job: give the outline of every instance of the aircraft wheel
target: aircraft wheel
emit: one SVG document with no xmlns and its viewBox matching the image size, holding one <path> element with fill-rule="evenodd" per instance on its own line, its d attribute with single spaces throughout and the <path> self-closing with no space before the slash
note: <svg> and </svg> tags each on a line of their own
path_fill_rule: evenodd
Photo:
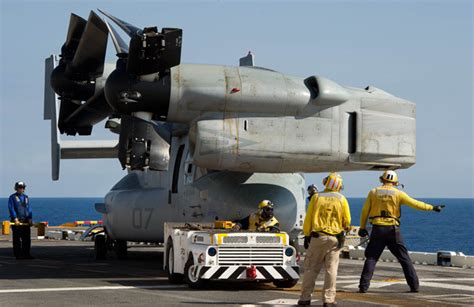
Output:
<svg viewBox="0 0 474 307">
<path fill-rule="evenodd" d="M 276 287 L 281 288 L 291 288 L 295 286 L 297 284 L 298 280 L 276 280 L 272 282 Z"/>
<path fill-rule="evenodd" d="M 184 278 L 189 287 L 195 289 L 201 289 L 205 287 L 205 281 L 201 279 L 196 275 L 197 271 L 197 267 L 194 263 L 193 257 L 194 256 L 190 255 L 185 265 L 184 270 Z"/>
<path fill-rule="evenodd" d="M 105 235 L 96 235 L 95 238 L 94 248 L 96 260 L 106 260 L 107 248 Z"/>
<path fill-rule="evenodd" d="M 126 259 L 127 257 L 127 241 L 121 240 L 115 240 L 114 245 L 114 249 L 118 259 Z"/>
<path fill-rule="evenodd" d="M 166 263 L 166 269 L 168 277 L 169 282 L 174 284 L 178 284 L 183 282 L 183 276 L 182 274 L 174 273 L 174 252 L 173 243 L 171 238 L 169 238 L 166 248 L 166 255 L 165 259 Z"/>
</svg>

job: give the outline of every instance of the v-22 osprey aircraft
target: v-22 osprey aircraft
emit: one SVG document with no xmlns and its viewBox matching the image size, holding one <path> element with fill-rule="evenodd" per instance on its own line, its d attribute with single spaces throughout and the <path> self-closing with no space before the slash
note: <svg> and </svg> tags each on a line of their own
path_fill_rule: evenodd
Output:
<svg viewBox="0 0 474 307">
<path fill-rule="evenodd" d="M 275 204 L 275 214 L 280 221 L 281 228 L 295 238 L 301 230 L 305 212 L 305 180 L 301 172 L 376 170 L 407 168 L 415 163 L 415 104 L 371 86 L 362 89 L 344 86 L 320 76 L 294 77 L 266 68 L 254 66 L 252 53 L 242 58 L 238 67 L 217 65 L 181 64 L 182 30 L 177 28 L 136 27 L 105 12 L 101 12 L 131 37 L 126 44 L 111 24 L 91 10 L 88 20 L 71 13 L 67 36 L 59 56 L 53 55 L 46 59 L 44 119 L 51 120 L 52 178 L 58 181 L 60 159 L 118 158 L 127 175 L 112 187 L 101 204 L 96 204 L 96 210 L 103 214 L 105 235 L 96 240 L 98 257 L 105 256 L 104 241 L 114 246 L 119 255 L 125 256 L 127 241 L 163 242 L 163 222 L 208 222 L 243 218 L 255 210 L 260 200 L 269 199 Z M 119 135 L 118 141 L 63 141 L 59 134 L 87 136 L 91 134 L 94 125 L 106 119 L 105 127 Z M 105 63 L 106 48 L 109 34 L 116 50 L 116 63 Z"/>
</svg>

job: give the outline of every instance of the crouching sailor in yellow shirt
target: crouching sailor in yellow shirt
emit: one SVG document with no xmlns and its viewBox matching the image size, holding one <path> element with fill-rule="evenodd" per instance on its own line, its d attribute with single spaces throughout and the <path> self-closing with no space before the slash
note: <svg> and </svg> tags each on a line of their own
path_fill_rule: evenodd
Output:
<svg viewBox="0 0 474 307">
<path fill-rule="evenodd" d="M 385 247 L 397 258 L 403 269 L 406 280 L 411 292 L 418 292 L 419 282 L 416 272 L 402 239 L 400 232 L 401 205 L 403 204 L 419 210 L 440 212 L 444 206 L 433 206 L 414 199 L 410 197 L 405 193 L 397 189 L 398 183 L 398 175 L 393 171 L 385 171 L 380 178 L 381 186 L 370 191 L 363 207 L 361 215 L 359 235 L 363 237 L 367 236 L 366 223 L 368 218 L 370 223 L 373 225 L 369 243 L 365 251 L 366 258 L 360 280 L 359 287 L 359 292 L 364 293 L 368 290 L 376 264 Z"/>
<path fill-rule="evenodd" d="M 343 185 L 342 177 L 336 173 L 330 173 L 323 181 L 325 188 L 324 192 L 316 194 L 312 197 L 308 207 L 303 227 L 305 238 L 305 247 L 307 250 L 304 265 L 304 272 L 301 295 L 297 305 L 310 305 L 311 301 L 311 296 L 314 290 L 315 284 L 315 280 L 324 264 L 325 270 L 325 279 L 322 294 L 323 306 L 336 306 L 336 280 L 339 261 L 340 250 L 343 244 L 344 233 L 350 226 L 351 218 L 347 199 L 339 192 Z"/>
<path fill-rule="evenodd" d="M 278 219 L 275 217 L 273 212 L 274 208 L 274 204 L 269 200 L 262 200 L 258 205 L 258 211 L 242 219 L 235 222 L 234 230 L 245 230 L 267 232 L 280 232 Z"/>
</svg>

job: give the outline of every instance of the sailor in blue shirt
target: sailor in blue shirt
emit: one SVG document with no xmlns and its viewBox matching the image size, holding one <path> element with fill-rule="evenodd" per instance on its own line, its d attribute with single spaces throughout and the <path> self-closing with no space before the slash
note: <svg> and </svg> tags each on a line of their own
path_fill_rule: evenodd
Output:
<svg viewBox="0 0 474 307">
<path fill-rule="evenodd" d="M 30 253 L 31 241 L 30 228 L 32 225 L 32 210 L 30 205 L 28 196 L 24 192 L 26 187 L 25 183 L 20 181 L 15 183 L 15 188 L 16 192 L 9 197 L 8 205 L 11 221 L 15 225 L 12 225 L 13 245 L 14 256 L 18 259 L 34 259 Z"/>
</svg>

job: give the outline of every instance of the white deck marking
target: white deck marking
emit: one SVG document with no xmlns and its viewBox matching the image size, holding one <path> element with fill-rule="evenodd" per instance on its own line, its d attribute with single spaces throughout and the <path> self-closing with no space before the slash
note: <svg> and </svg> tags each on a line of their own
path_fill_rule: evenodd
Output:
<svg viewBox="0 0 474 307">
<path fill-rule="evenodd" d="M 36 267 L 40 268 L 57 269 L 57 267 L 56 266 L 46 265 L 41 265 L 37 264 L 39 265 L 28 265 L 28 267 Z"/>
<path fill-rule="evenodd" d="M 374 282 L 372 281 L 369 289 L 380 288 L 397 284 L 401 284 L 406 282 Z M 356 282 L 358 283 L 353 283 L 349 285 L 344 286 L 343 288 L 346 289 L 358 289 L 359 287 L 359 281 Z M 323 283 L 320 284 L 323 285 Z"/>
<path fill-rule="evenodd" d="M 435 283 L 436 282 L 420 282 L 420 286 L 429 287 L 441 288 L 446 289 L 455 290 L 470 291 L 474 292 L 474 286 L 463 285 L 455 284 Z"/>
<path fill-rule="evenodd" d="M 246 304 L 240 305 L 243 307 L 254 307 L 259 306 L 263 304 L 267 305 L 297 305 L 298 299 L 294 299 L 282 298 L 281 299 L 277 299 L 266 301 L 259 302 L 255 304 Z M 312 300 L 311 303 L 314 304 L 320 302 L 317 300 Z"/>
<path fill-rule="evenodd" d="M 338 274 L 337 279 L 352 279 L 356 278 L 359 279 L 360 277 L 360 275 L 349 275 L 339 276 Z"/>
<path fill-rule="evenodd" d="M 474 302 L 474 295 L 467 294 L 463 294 L 455 293 L 457 294 L 453 294 L 431 295 L 425 295 L 418 297 L 420 298 L 430 302 L 438 303 L 443 302 L 453 303 L 458 305 L 461 304 L 466 304 L 466 306 L 472 306 L 472 302 Z"/>
<path fill-rule="evenodd" d="M 436 294 L 434 295 L 424 295 L 420 296 L 420 298 L 429 299 L 438 299 L 445 300 L 456 301 L 461 300 L 459 301 L 470 299 L 472 300 L 474 297 L 474 295 L 470 294 Z"/>
<path fill-rule="evenodd" d="M 454 281 L 474 281 L 474 278 L 429 278 L 425 279 L 420 279 L 420 287 L 431 287 L 443 289 L 457 290 L 468 291 L 474 291 L 474 286 L 470 285 L 466 285 L 447 283 L 445 282 Z M 372 281 L 370 288 L 380 288 L 389 286 L 397 284 L 406 284 L 405 280 L 398 281 L 387 282 L 383 281 Z M 357 282 L 349 285 L 344 286 L 343 288 L 348 289 L 358 289 L 359 284 L 357 280 Z M 346 281 L 338 282 L 339 283 L 356 282 L 355 280 L 349 281 L 350 280 Z M 317 282 L 316 285 L 323 285 L 323 282 Z M 438 280 L 440 282 L 434 282 Z"/>
<path fill-rule="evenodd" d="M 158 289 L 179 288 L 183 288 L 188 286 L 186 285 L 157 285 L 153 286 L 108 286 L 86 287 L 72 287 L 50 288 L 13 289 L 0 290 L 0 294 L 9 293 L 13 293 L 46 292 L 51 292 L 72 291 L 89 291 L 112 290 L 117 290 L 140 289 Z"/>
</svg>

